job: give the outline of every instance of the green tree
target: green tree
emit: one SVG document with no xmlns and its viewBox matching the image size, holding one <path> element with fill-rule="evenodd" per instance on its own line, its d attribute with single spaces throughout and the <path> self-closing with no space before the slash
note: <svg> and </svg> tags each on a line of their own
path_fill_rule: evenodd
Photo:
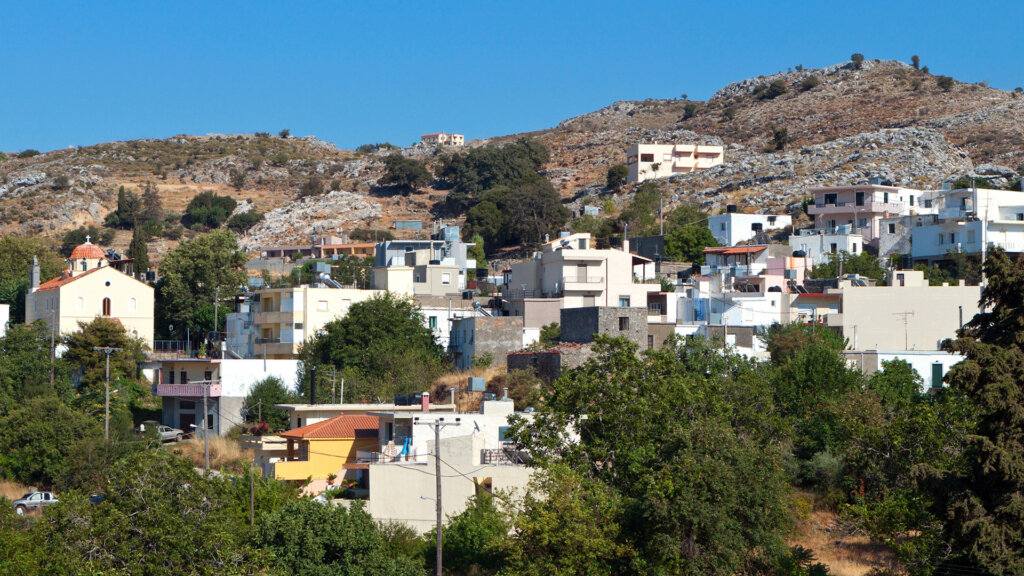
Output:
<svg viewBox="0 0 1024 576">
<path fill-rule="evenodd" d="M 352 506 L 326 506 L 307 499 L 287 503 L 279 509 L 262 517 L 256 536 L 256 543 L 271 554 L 273 568 L 275 573 L 299 576 L 354 576 L 364 574 L 406 576 L 420 576 L 423 571 L 415 559 L 400 556 L 392 558 L 386 554 L 387 545 L 377 525 L 357 500 Z"/>
<path fill-rule="evenodd" d="M 150 264 L 146 240 L 141 228 L 137 227 L 133 231 L 132 238 L 126 256 L 134 260 L 135 273 L 142 273 L 150 269 Z"/>
<path fill-rule="evenodd" d="M 550 159 L 550 154 L 546 146 L 540 142 L 532 139 L 521 139 L 502 146 L 486 146 L 472 149 L 464 153 L 456 153 L 442 158 L 435 169 L 435 176 L 452 188 L 447 199 L 448 210 L 460 214 L 473 205 L 485 191 L 502 186 L 508 186 L 536 173 Z"/>
<path fill-rule="evenodd" d="M 670 258 L 696 264 L 704 264 L 704 259 L 703 249 L 719 245 L 705 223 L 674 227 L 665 237 L 665 254 Z"/>
<path fill-rule="evenodd" d="M 844 276 L 848 274 L 858 274 L 880 282 L 885 280 L 886 270 L 878 257 L 867 252 L 862 252 L 856 255 L 852 255 L 844 250 L 838 253 L 829 254 L 829 262 L 815 265 L 812 269 L 810 277 L 816 279 L 837 278 L 841 269 Z"/>
<path fill-rule="evenodd" d="M 912 65 L 915 69 L 920 69 L 920 57 L 916 54 L 914 54 L 911 59 Z"/>
<path fill-rule="evenodd" d="M 773 152 L 785 150 L 786 145 L 792 142 L 793 138 L 789 135 L 788 128 L 772 125 L 770 128 L 769 140 L 765 148 L 765 152 Z"/>
<path fill-rule="evenodd" d="M 485 493 L 470 498 L 465 509 L 460 513 L 449 518 L 448 523 L 444 528 L 443 566 L 445 570 L 458 574 L 494 575 L 506 565 L 509 551 L 511 524 L 505 512 L 497 506 L 495 497 Z M 432 531 L 427 537 L 428 542 L 436 540 L 436 532 Z M 433 556 L 428 556 L 428 566 L 434 567 L 436 563 Z"/>
<path fill-rule="evenodd" d="M 628 168 L 623 164 L 616 164 L 608 169 L 606 177 L 606 187 L 614 192 L 618 192 L 627 179 L 629 172 Z"/>
<path fill-rule="evenodd" d="M 244 234 L 263 219 L 263 213 L 252 210 L 235 214 L 227 221 L 227 228 L 239 234 Z"/>
<path fill-rule="evenodd" d="M 187 328 L 197 328 L 195 313 L 205 304 L 212 303 L 216 293 L 222 298 L 231 298 L 245 283 L 246 276 L 244 268 L 246 256 L 239 248 L 236 237 L 227 230 L 208 233 L 183 242 L 163 259 L 160 268 L 161 277 L 156 286 L 157 324 L 171 338 L 185 338 Z"/>
<path fill-rule="evenodd" d="M 115 235 L 113 230 L 105 228 L 102 229 L 90 224 L 86 226 L 82 226 L 69 231 L 64 234 L 59 252 L 63 257 L 69 257 L 76 246 L 86 243 L 88 237 L 90 242 L 102 246 L 109 246 L 113 240 Z"/>
<path fill-rule="evenodd" d="M 104 225 L 111 227 L 118 228 L 127 229 L 135 227 L 140 221 L 144 211 L 144 206 L 139 196 L 133 192 L 124 188 L 123 186 L 118 187 L 117 205 L 116 209 L 105 217 Z"/>
<path fill-rule="evenodd" d="M 661 207 L 662 192 L 654 182 L 647 182 L 638 186 L 628 207 L 621 212 L 618 218 L 618 230 L 626 230 L 627 225 L 630 236 L 645 236 L 654 235 L 659 232 L 659 214 Z"/>
<path fill-rule="evenodd" d="M 289 424 L 288 412 L 275 406 L 279 404 L 285 404 L 298 402 L 302 400 L 294 391 L 287 388 L 282 380 L 276 377 L 268 377 L 256 383 L 244 400 L 243 408 L 247 422 L 257 422 L 260 415 L 271 431 L 283 430 L 288 428 Z"/>
<path fill-rule="evenodd" d="M 230 197 L 217 195 L 214 191 L 207 190 L 199 193 L 187 205 L 185 214 L 182 218 L 183 224 L 187 227 L 201 226 L 207 228 L 218 228 L 226 221 L 237 205 L 236 201 Z"/>
<path fill-rule="evenodd" d="M 983 267 L 989 282 L 982 291 L 981 306 L 986 311 L 978 314 L 960 331 L 956 340 L 946 342 L 944 349 L 964 355 L 965 359 L 950 370 L 946 380 L 953 389 L 964 394 L 977 411 L 977 430 L 967 438 L 966 464 L 963 472 L 944 474 L 945 481 L 937 486 L 935 492 L 943 518 L 947 518 L 946 531 L 956 551 L 991 574 L 1017 574 L 1024 571 L 1024 508 L 1020 504 L 1024 499 L 1024 353 L 1024 262 L 1008 255 L 1000 248 L 992 248 Z"/>
<path fill-rule="evenodd" d="M 308 398 L 309 368 L 318 366 L 318 388 L 325 401 L 330 393 L 328 380 L 331 374 L 330 366 L 334 366 L 340 378 L 346 379 L 346 398 L 365 400 L 418 391 L 438 374 L 443 365 L 443 350 L 435 343 L 431 330 L 425 326 L 418 308 L 413 301 L 388 293 L 352 305 L 347 314 L 326 324 L 320 334 L 302 344 L 299 354 L 302 363 L 301 396 Z"/>
<path fill-rule="evenodd" d="M 299 198 L 304 198 L 323 195 L 327 191 L 323 181 L 319 176 L 314 175 L 307 180 L 299 190 L 298 194 Z"/>
<path fill-rule="evenodd" d="M 381 184 L 393 186 L 405 196 L 432 182 L 432 176 L 423 163 L 414 159 L 406 157 L 398 153 L 392 153 L 384 159 L 385 169 L 384 174 L 381 180 Z"/>
<path fill-rule="evenodd" d="M 853 53 L 851 56 L 851 61 L 855 70 L 861 70 L 864 62 L 865 58 L 862 53 Z"/>
<path fill-rule="evenodd" d="M 922 263 L 914 264 L 913 270 L 924 272 L 924 278 L 929 281 L 929 286 L 940 286 L 944 283 L 948 283 L 952 285 L 956 285 L 956 280 L 950 272 L 936 265 L 926 265 Z"/>
<path fill-rule="evenodd" d="M 112 425 L 119 423 L 122 428 L 131 428 L 129 408 L 148 393 L 141 381 L 141 365 L 145 358 L 146 345 L 143 340 L 129 335 L 123 325 L 115 319 L 98 317 L 89 323 L 79 322 L 79 330 L 65 337 L 66 352 L 63 357 L 76 368 L 80 382 L 75 391 L 75 405 L 102 420 L 104 410 L 107 357 L 105 353 L 94 349 L 98 347 L 122 348 L 110 355 L 110 389 L 119 391 L 110 398 Z M 119 412 L 119 421 L 113 422 Z"/>
<path fill-rule="evenodd" d="M 40 238 L 23 237 L 9 235 L 0 237 L 0 302 L 11 304 L 10 317 L 13 321 L 25 319 L 25 295 L 28 289 L 30 270 L 34 257 L 38 259 L 41 273 L 41 281 L 44 282 L 59 275 L 64 268 L 65 264 L 51 244 Z"/>
<path fill-rule="evenodd" d="M 486 259 L 485 246 L 485 242 L 480 234 L 473 234 L 468 241 L 473 244 L 467 251 L 467 256 L 476 261 L 476 268 L 487 268 L 488 264 Z"/>
<path fill-rule="evenodd" d="M 151 183 L 147 182 L 143 190 L 141 199 L 142 207 L 141 220 L 143 224 L 154 223 L 159 223 L 164 219 L 165 215 L 164 211 L 157 187 Z"/>
<path fill-rule="evenodd" d="M 561 202 L 561 198 L 547 179 L 535 174 L 517 182 L 511 186 L 511 192 L 502 207 L 506 216 L 504 228 L 507 230 L 508 238 L 528 249 L 538 247 L 546 236 L 554 237 L 570 217 L 570 213 Z"/>
<path fill-rule="evenodd" d="M 72 455 L 79 450 L 80 444 L 83 440 L 102 434 L 100 425 L 82 413 L 68 407 L 54 393 L 30 398 L 6 415 L 0 418 L 0 469 L 4 476 L 25 484 L 52 487 L 57 479 L 65 475 Z"/>
<path fill-rule="evenodd" d="M 50 328 L 44 323 L 38 321 L 35 325 L 12 324 L 0 341 L 0 415 L 6 414 L 30 398 L 57 393 L 65 396 L 70 392 L 69 369 L 67 361 L 61 358 L 54 358 L 54 366 L 55 378 L 54 385 L 50 385 L 51 351 L 50 345 L 51 333 Z"/>
<path fill-rule="evenodd" d="M 478 203 L 468 210 L 466 218 L 467 232 L 480 237 L 487 246 L 504 246 L 504 235 L 506 231 L 505 218 L 501 210 L 495 202 L 486 200 Z"/>
<path fill-rule="evenodd" d="M 545 347 L 549 347 L 557 344 L 560 340 L 560 324 L 553 322 L 541 328 L 539 339 L 540 344 Z"/>
<path fill-rule="evenodd" d="M 938 76 L 936 79 L 936 85 L 944 91 L 948 92 L 954 87 L 955 83 L 952 77 L 946 76 Z"/>
</svg>

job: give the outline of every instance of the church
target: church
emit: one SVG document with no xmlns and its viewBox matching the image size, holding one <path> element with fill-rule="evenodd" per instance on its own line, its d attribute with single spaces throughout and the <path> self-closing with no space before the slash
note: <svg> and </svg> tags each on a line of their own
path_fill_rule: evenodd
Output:
<svg viewBox="0 0 1024 576">
<path fill-rule="evenodd" d="M 154 288 L 121 270 L 131 270 L 131 260 L 111 260 L 101 248 L 91 243 L 88 236 L 85 243 L 75 247 L 67 261 L 67 267 L 60 276 L 41 283 L 39 262 L 33 261 L 30 277 L 30 287 L 26 297 L 26 324 L 40 320 L 54 322 L 58 334 L 66 335 L 78 331 L 80 322 L 89 323 L 97 317 L 114 319 L 120 322 L 131 336 L 141 339 L 152 349 L 154 333 Z"/>
</svg>

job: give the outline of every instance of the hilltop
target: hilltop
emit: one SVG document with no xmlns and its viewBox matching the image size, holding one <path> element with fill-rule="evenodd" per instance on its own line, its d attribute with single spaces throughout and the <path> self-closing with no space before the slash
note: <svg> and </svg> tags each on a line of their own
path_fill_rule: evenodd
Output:
<svg viewBox="0 0 1024 576">
<path fill-rule="evenodd" d="M 629 199 L 630 189 L 614 196 L 602 187 L 608 167 L 625 160 L 624 150 L 633 143 L 674 142 L 712 143 L 726 146 L 726 164 L 704 172 L 677 176 L 663 182 L 671 202 L 696 202 L 713 211 L 733 202 L 748 210 L 793 210 L 808 186 L 859 183 L 875 176 L 893 184 L 930 187 L 972 172 L 1003 186 L 1024 169 L 1024 98 L 1015 93 L 945 79 L 894 61 L 865 61 L 859 70 L 850 62 L 813 70 L 796 70 L 744 80 L 723 87 L 705 102 L 680 99 L 624 101 L 564 121 L 552 129 L 471 141 L 468 146 L 505 143 L 524 136 L 542 140 L 553 153 L 544 173 L 572 206 L 610 199 L 620 207 Z M 0 161 L 0 232 L 56 235 L 82 224 L 99 224 L 115 205 L 118 186 L 138 191 L 148 184 L 157 188 L 167 210 L 180 213 L 194 194 L 211 189 L 268 215 L 242 242 L 250 248 L 263 243 L 304 241 L 310 234 L 367 228 L 387 229 L 398 219 L 431 220 L 446 192 L 429 188 L 407 197 L 374 194 L 386 151 L 359 153 L 340 149 L 315 137 L 287 138 L 267 134 L 187 136 L 107 143 Z M 298 189 L 314 175 L 323 181 L 328 194 L 300 200 Z M 786 130 L 789 139 L 782 150 L 766 152 L 773 128 Z M 401 153 L 432 162 L 438 151 L 414 146 Z M 175 243 L 156 241 L 156 257 Z M 114 245 L 127 245 L 127 234 L 121 231 Z"/>
</svg>

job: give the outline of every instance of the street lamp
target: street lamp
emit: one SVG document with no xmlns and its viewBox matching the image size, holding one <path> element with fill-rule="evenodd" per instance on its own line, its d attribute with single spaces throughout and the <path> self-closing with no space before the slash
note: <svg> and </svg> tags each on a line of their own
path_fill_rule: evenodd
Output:
<svg viewBox="0 0 1024 576">
<path fill-rule="evenodd" d="M 112 353 L 123 350 L 122 348 L 112 347 L 94 347 L 93 351 L 103 351 L 105 354 L 105 441 L 109 443 L 109 402 L 110 398 L 109 375 L 110 377 L 109 371 L 110 357 Z"/>
</svg>

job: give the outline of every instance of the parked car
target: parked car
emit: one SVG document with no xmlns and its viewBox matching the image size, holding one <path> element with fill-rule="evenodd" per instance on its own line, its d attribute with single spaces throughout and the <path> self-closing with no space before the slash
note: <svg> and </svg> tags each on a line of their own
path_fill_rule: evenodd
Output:
<svg viewBox="0 0 1024 576">
<path fill-rule="evenodd" d="M 26 494 L 12 503 L 18 515 L 23 515 L 30 511 L 39 510 L 43 508 L 58 503 L 57 497 L 50 492 L 32 492 Z"/>
<path fill-rule="evenodd" d="M 161 442 L 168 442 L 172 441 L 179 442 L 184 438 L 185 434 L 182 430 L 164 425 L 151 421 L 146 421 L 135 428 L 135 432 L 143 435 L 151 431 L 155 430 Z"/>
</svg>

